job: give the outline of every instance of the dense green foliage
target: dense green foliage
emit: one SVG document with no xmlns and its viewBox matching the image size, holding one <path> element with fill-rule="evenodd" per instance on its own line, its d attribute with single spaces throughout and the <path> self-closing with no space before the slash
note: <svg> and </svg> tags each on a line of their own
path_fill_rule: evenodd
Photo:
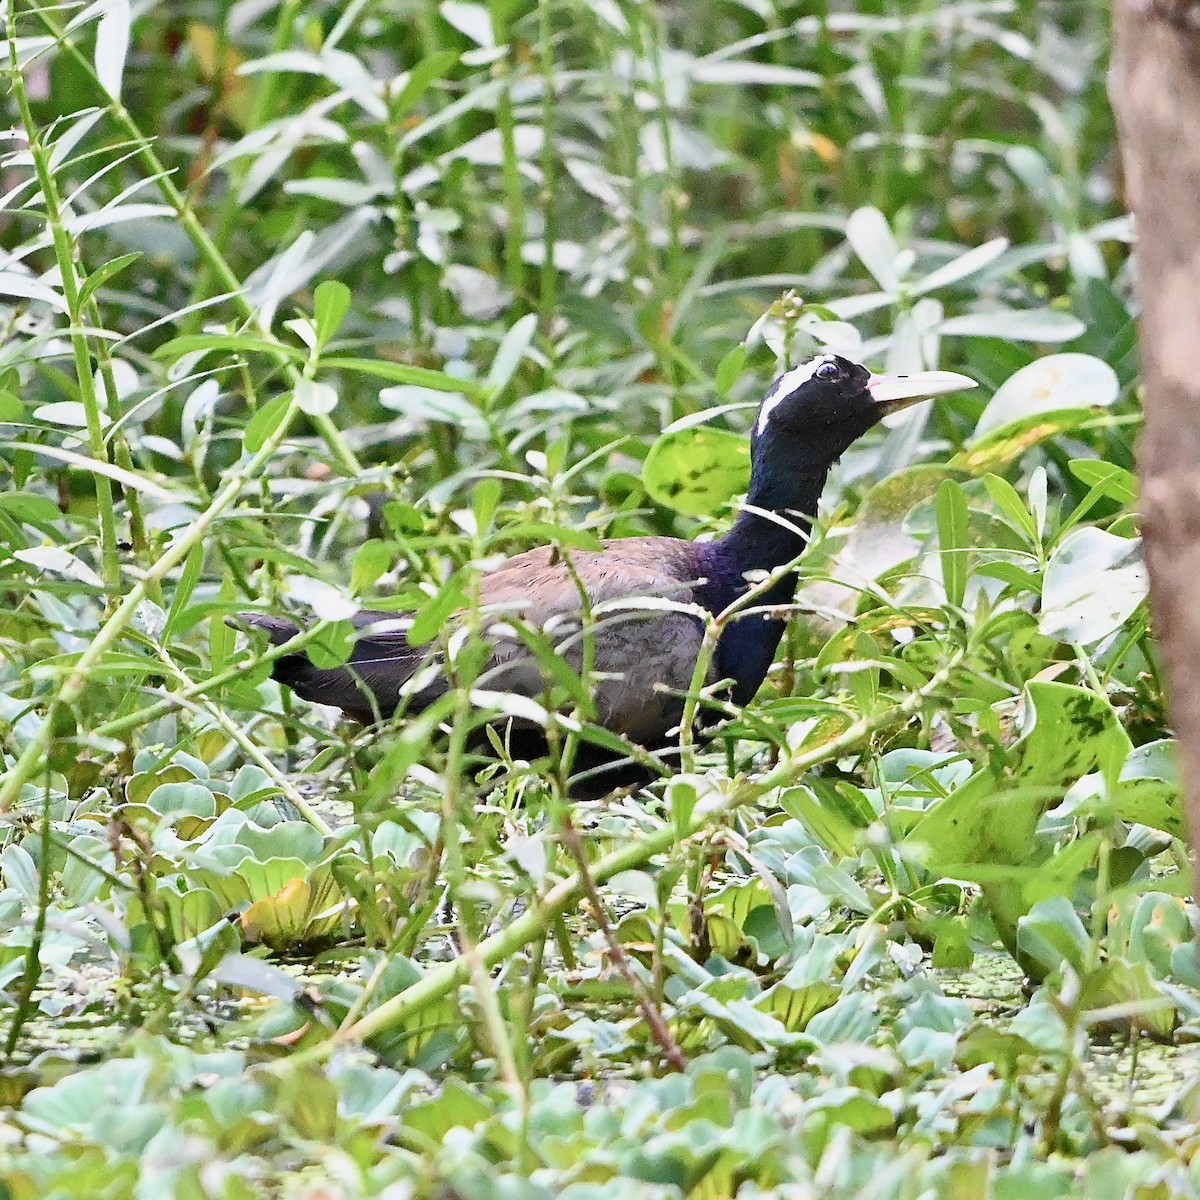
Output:
<svg viewBox="0 0 1200 1200">
<path fill-rule="evenodd" d="M 9 124 L 0 191 L 0 731 L 3 735 L 0 1004 L 7 1054 L 0 1196 L 865 1197 L 1193 1196 L 1196 1098 L 1180 1066 L 1200 1022 L 1200 997 L 1177 793 L 1133 512 L 1137 379 L 1128 243 L 1104 75 L 1104 6 L 1026 1 L 800 5 L 781 0 L 306 3 L 55 6 L 8 1 Z M 914 410 L 846 455 L 830 494 L 782 657 L 753 706 L 721 715 L 715 741 L 683 744 L 683 772 L 595 805 L 567 801 L 561 782 L 590 725 L 586 689 L 563 668 L 541 714 L 560 746 L 551 763 L 466 764 L 478 643 L 457 647 L 457 691 L 422 717 L 370 732 L 335 724 L 271 684 L 263 648 L 225 623 L 247 606 L 317 617 L 307 648 L 322 663 L 341 662 L 357 605 L 417 611 L 414 638 L 437 641 L 493 556 L 552 540 L 567 554 L 604 536 L 721 529 L 745 484 L 748 412 L 776 370 L 824 344 L 890 370 L 949 367 L 983 386 Z M 491 712 L 539 713 L 493 694 Z"/>
</svg>

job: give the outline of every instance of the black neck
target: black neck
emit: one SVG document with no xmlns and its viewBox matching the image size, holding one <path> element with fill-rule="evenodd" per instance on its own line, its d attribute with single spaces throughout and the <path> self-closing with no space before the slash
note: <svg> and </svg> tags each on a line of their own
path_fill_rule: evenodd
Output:
<svg viewBox="0 0 1200 1200">
<path fill-rule="evenodd" d="M 827 477 L 828 469 L 815 474 L 793 474 L 761 469 L 769 464 L 756 463 L 751 487 L 745 505 L 727 534 L 719 540 L 721 552 L 741 572 L 756 570 L 771 571 L 795 559 L 803 552 Z"/>
<path fill-rule="evenodd" d="M 702 562 L 707 579 L 696 597 L 712 611 L 720 612 L 748 590 L 747 571 L 771 572 L 797 559 L 804 550 L 828 469 L 813 473 L 787 473 L 771 470 L 771 461 L 760 462 L 761 440 L 755 447 L 755 469 L 746 505 L 726 536 L 706 545 Z M 753 696 L 768 671 L 786 624 L 782 618 L 748 615 L 727 625 L 718 642 L 716 660 L 719 675 L 734 679 L 733 702 L 745 705 Z M 754 607 L 788 604 L 795 595 L 796 573 L 790 570 L 754 601 Z"/>
</svg>

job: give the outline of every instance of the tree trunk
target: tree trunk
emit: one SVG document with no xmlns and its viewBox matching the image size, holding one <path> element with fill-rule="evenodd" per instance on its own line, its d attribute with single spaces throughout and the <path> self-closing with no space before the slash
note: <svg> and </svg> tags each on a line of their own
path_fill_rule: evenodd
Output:
<svg viewBox="0 0 1200 1200">
<path fill-rule="evenodd" d="M 1142 520 L 1155 630 L 1166 668 L 1172 724 L 1179 740 L 1189 828 L 1194 848 L 1200 835 L 1200 0 L 1114 0 L 1115 51 L 1108 89 L 1118 121 L 1128 200 L 1136 219 L 1141 352 L 1145 422 L 1139 450 Z"/>
</svg>

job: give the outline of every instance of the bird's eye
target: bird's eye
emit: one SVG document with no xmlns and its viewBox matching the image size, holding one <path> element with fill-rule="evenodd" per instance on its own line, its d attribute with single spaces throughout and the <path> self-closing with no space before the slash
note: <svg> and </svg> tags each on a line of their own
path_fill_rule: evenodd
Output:
<svg viewBox="0 0 1200 1200">
<path fill-rule="evenodd" d="M 815 378 L 824 381 L 832 381 L 838 379 L 841 373 L 839 366 L 834 361 L 827 361 L 820 364 L 814 372 Z"/>
</svg>

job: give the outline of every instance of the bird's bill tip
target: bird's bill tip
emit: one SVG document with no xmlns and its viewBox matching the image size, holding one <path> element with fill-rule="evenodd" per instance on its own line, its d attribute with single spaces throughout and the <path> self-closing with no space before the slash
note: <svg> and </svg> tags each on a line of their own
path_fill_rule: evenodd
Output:
<svg viewBox="0 0 1200 1200">
<path fill-rule="evenodd" d="M 927 371 L 901 375 L 871 375 L 867 384 L 867 389 L 873 401 L 887 412 L 897 411 L 934 396 L 975 387 L 977 382 L 964 375 L 948 371 Z"/>
</svg>

